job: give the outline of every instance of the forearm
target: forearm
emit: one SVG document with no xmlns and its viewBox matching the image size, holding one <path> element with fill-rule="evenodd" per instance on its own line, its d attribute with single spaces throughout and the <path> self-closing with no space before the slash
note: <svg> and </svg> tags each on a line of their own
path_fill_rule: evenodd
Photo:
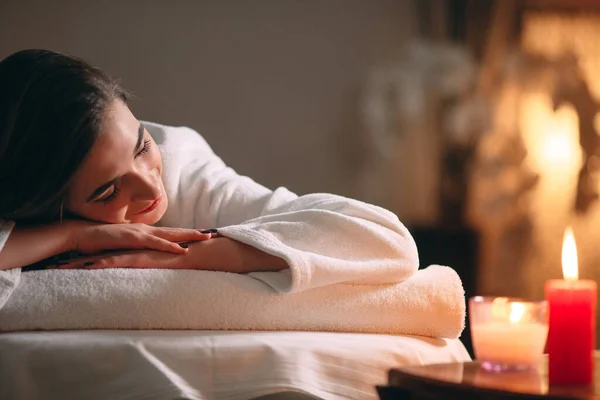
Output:
<svg viewBox="0 0 600 400">
<path fill-rule="evenodd" d="M 21 226 L 17 225 L 13 230 L 3 248 L 0 252 L 0 270 L 24 267 L 57 254 L 70 250 L 71 246 L 71 226 L 67 224 L 49 224 L 41 226 Z"/>
<path fill-rule="evenodd" d="M 241 270 L 240 273 L 262 272 L 279 271 L 289 268 L 289 267 L 285 260 L 279 257 L 267 253 L 248 245 L 237 242 L 239 245 L 239 251 L 238 255 L 240 259 Z"/>
<path fill-rule="evenodd" d="M 190 247 L 190 251 L 186 257 L 190 260 L 191 264 L 194 269 L 199 269 L 238 273 L 280 271 L 289 268 L 285 260 L 279 257 L 271 255 L 253 247 L 228 238 L 216 238 L 204 242 L 196 243 Z"/>
</svg>

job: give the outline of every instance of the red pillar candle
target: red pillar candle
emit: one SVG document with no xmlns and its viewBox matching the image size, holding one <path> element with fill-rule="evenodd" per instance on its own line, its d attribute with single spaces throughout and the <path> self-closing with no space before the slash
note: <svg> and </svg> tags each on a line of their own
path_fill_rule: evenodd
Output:
<svg viewBox="0 0 600 400">
<path fill-rule="evenodd" d="M 564 234 L 562 261 L 564 280 L 551 280 L 546 283 L 545 290 L 549 308 L 549 329 L 547 343 L 547 350 L 549 359 L 548 372 L 549 383 L 553 384 L 578 385 L 590 385 L 593 381 L 593 353 L 595 346 L 595 330 L 597 291 L 596 281 L 578 279 L 577 252 L 572 232 L 569 227 Z"/>
</svg>

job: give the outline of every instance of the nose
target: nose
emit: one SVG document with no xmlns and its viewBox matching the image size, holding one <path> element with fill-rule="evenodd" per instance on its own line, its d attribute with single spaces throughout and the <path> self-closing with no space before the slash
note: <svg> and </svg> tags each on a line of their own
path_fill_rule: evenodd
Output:
<svg viewBox="0 0 600 400">
<path fill-rule="evenodd" d="M 141 173 L 135 175 L 132 180 L 132 184 L 133 188 L 131 197 L 132 201 L 145 201 L 157 199 L 161 194 L 158 171 L 153 170 Z"/>
</svg>

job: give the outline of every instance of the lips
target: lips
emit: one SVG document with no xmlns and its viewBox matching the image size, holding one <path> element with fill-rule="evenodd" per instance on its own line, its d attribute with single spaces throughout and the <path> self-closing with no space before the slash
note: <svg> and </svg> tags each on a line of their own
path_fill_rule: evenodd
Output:
<svg viewBox="0 0 600 400">
<path fill-rule="evenodd" d="M 145 209 L 137 213 L 136 214 L 136 215 L 145 214 L 150 212 L 157 208 L 160 203 L 162 199 L 162 196 L 160 196 L 148 207 Z"/>
</svg>

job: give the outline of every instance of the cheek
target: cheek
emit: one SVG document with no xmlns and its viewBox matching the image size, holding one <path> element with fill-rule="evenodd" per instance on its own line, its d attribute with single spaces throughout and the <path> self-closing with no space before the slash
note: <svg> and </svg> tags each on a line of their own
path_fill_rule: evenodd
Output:
<svg viewBox="0 0 600 400">
<path fill-rule="evenodd" d="M 127 208 L 127 203 L 120 199 L 114 199 L 114 201 L 106 204 L 100 203 L 88 204 L 78 210 L 77 209 L 73 210 L 76 215 L 83 219 L 105 223 L 119 223 L 124 222 Z"/>
</svg>

